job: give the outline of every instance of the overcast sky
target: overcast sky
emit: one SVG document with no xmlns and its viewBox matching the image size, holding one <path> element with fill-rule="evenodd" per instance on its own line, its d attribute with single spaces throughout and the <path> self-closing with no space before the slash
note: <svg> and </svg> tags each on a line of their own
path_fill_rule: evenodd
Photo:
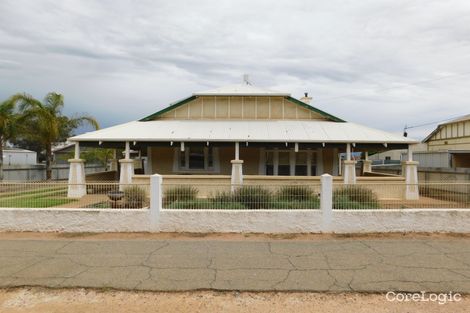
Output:
<svg viewBox="0 0 470 313">
<path fill-rule="evenodd" d="M 289 92 L 300 98 L 305 90 L 314 98 L 313 105 L 343 119 L 394 132 L 402 132 L 404 125 L 415 125 L 442 120 L 470 113 L 470 1 L 393 0 L 389 1 L 252 1 L 154 1 L 85 1 L 0 0 L 0 100 L 16 92 L 27 92 L 40 99 L 49 91 L 64 93 L 67 113 L 88 113 L 96 117 L 104 127 L 141 118 L 197 91 L 240 82 L 243 74 L 248 73 L 253 84 L 262 87 Z M 409 130 L 410 136 L 420 138 L 433 126 Z"/>
</svg>

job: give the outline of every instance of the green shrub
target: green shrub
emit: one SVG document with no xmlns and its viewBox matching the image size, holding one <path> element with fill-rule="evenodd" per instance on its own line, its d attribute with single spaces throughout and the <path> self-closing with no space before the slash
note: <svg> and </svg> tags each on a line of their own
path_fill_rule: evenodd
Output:
<svg viewBox="0 0 470 313">
<path fill-rule="evenodd" d="M 242 186 L 234 191 L 233 196 L 233 200 L 242 204 L 248 209 L 269 209 L 272 203 L 272 195 L 270 191 L 260 186 Z"/>
<path fill-rule="evenodd" d="M 320 202 L 318 198 L 317 199 L 313 199 L 305 201 L 273 201 L 270 206 L 270 209 L 299 210 L 319 209 L 320 205 Z"/>
<path fill-rule="evenodd" d="M 167 203 L 171 203 L 175 201 L 184 201 L 195 200 L 197 197 L 199 191 L 197 188 L 190 186 L 177 186 L 179 187 L 175 187 L 168 189 L 165 193 L 165 202 Z"/>
<path fill-rule="evenodd" d="M 130 186 L 128 187 L 127 187 L 123 190 L 124 194 L 124 198 L 126 205 L 127 206 L 131 208 L 141 208 L 143 207 L 146 200 L 146 191 L 138 186 Z"/>
<path fill-rule="evenodd" d="M 212 204 L 209 200 L 205 199 L 192 199 L 190 200 L 176 200 L 168 204 L 167 207 L 169 209 L 209 209 Z"/>
<path fill-rule="evenodd" d="M 222 203 L 235 202 L 234 195 L 229 191 L 221 191 L 217 192 L 213 195 L 212 195 L 210 199 L 215 203 Z"/>
<path fill-rule="evenodd" d="M 278 191 L 276 195 L 278 200 L 281 201 L 307 201 L 311 200 L 318 199 L 318 196 L 314 195 L 313 190 L 311 189 L 307 186 L 282 186 Z"/>
<path fill-rule="evenodd" d="M 246 209 L 241 203 L 235 202 L 224 202 L 226 203 L 218 202 L 214 202 L 210 199 L 196 199 L 192 200 L 180 201 L 175 201 L 167 206 L 168 209 L 204 209 L 211 210 L 209 209 L 231 210 L 229 209 L 236 210 Z"/>
<path fill-rule="evenodd" d="M 367 188 L 361 186 L 355 185 L 349 185 L 342 188 L 338 189 L 333 192 L 333 209 L 363 209 L 380 208 L 380 204 L 376 195 L 373 191 Z"/>
</svg>

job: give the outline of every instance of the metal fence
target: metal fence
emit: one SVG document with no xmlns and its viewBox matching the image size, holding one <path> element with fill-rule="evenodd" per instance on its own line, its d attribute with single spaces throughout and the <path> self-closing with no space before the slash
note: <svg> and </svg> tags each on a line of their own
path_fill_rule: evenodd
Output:
<svg viewBox="0 0 470 313">
<path fill-rule="evenodd" d="M 207 209 L 222 210 L 226 209 L 239 210 L 254 210 L 267 209 L 290 210 L 298 210 L 319 209 L 320 205 L 319 197 L 320 185 L 268 185 L 264 186 L 256 185 L 231 186 L 230 184 L 205 185 L 191 185 L 163 184 L 163 208 L 168 209 Z"/>
<path fill-rule="evenodd" d="M 453 183 L 431 182 L 426 183 L 420 183 L 419 186 L 420 200 L 418 201 L 420 206 L 416 207 L 431 208 L 470 208 L 470 183 Z"/>
<path fill-rule="evenodd" d="M 136 209 L 149 207 L 149 184 L 132 184 L 124 185 L 117 182 L 99 182 L 87 183 L 84 185 L 75 185 L 64 182 L 0 182 L 0 208 L 105 208 Z M 75 186 L 79 186 L 85 190 L 86 194 L 77 198 L 68 198 L 68 189 Z"/>
<path fill-rule="evenodd" d="M 162 188 L 163 209 L 226 210 L 258 210 L 262 209 L 283 210 L 314 210 L 320 208 L 320 184 L 291 184 L 287 185 L 277 184 L 233 186 L 229 184 L 167 184 L 163 181 Z M 126 185 L 108 181 L 109 182 L 91 182 L 84 185 L 71 185 L 66 182 L 0 182 L 0 208 L 97 208 L 137 209 L 150 207 L 150 183 L 137 183 Z M 455 183 L 433 182 L 407 186 L 405 183 L 385 183 L 345 185 L 341 183 L 334 183 L 332 197 L 334 210 L 356 209 L 360 210 L 379 209 L 434 208 L 470 208 L 470 183 Z M 405 196 L 408 187 L 419 188 L 419 200 L 406 200 Z M 77 198 L 68 198 L 69 188 L 80 186 L 86 194 Z"/>
<path fill-rule="evenodd" d="M 266 209 L 289 210 L 320 209 L 320 184 L 316 185 L 254 185 L 232 186 L 228 184 L 201 184 L 197 185 L 163 184 L 163 209 L 220 209 L 249 210 Z M 409 185 L 398 183 L 383 183 L 346 185 L 342 183 L 333 183 L 333 209 L 340 210 L 398 209 L 415 208 L 470 208 L 470 183 L 421 183 L 417 185 Z M 418 200 L 406 200 L 406 189 L 418 187 L 420 196 Z"/>
<path fill-rule="evenodd" d="M 333 209 L 396 209 L 419 208 L 470 208 L 470 183 L 439 183 L 421 183 L 413 185 L 407 185 L 403 183 L 371 184 L 357 184 L 353 185 L 333 184 Z M 406 194 L 407 188 L 418 188 L 419 192 L 419 199 L 415 200 L 406 200 Z"/>
</svg>

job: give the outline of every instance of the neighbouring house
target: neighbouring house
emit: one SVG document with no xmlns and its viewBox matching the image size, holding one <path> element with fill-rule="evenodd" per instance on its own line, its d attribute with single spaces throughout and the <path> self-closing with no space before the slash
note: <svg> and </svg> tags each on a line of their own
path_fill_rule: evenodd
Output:
<svg viewBox="0 0 470 313">
<path fill-rule="evenodd" d="M 355 161 L 352 156 L 357 152 L 365 152 L 364 171 L 369 173 L 371 161 L 367 159 L 367 151 L 382 151 L 394 149 L 407 149 L 415 140 L 343 120 L 310 105 L 311 98 L 307 94 L 301 99 L 294 98 L 289 93 L 266 90 L 244 83 L 201 92 L 197 92 L 137 121 L 133 121 L 69 138 L 70 142 L 75 143 L 75 159 L 71 161 L 71 175 L 69 181 L 74 184 L 84 183 L 82 172 L 83 162 L 80 158 L 80 147 L 96 147 L 124 149 L 124 158 L 120 160 L 120 182 L 124 184 L 133 181 L 134 166 L 130 156 L 130 150 L 141 151 L 142 155 L 147 157 L 148 162 L 144 174 L 181 175 L 204 175 L 210 177 L 229 175 L 233 185 L 242 185 L 245 178 L 257 176 L 270 177 L 278 176 L 299 177 L 318 176 L 327 173 L 337 177 L 341 171 L 344 184 L 356 183 Z M 411 184 L 417 183 L 416 164 L 411 158 L 404 165 L 407 169 L 407 182 Z M 71 195 L 83 195 L 84 190 L 74 190 Z M 345 154 L 345 161 L 340 161 L 340 154 Z"/>
<path fill-rule="evenodd" d="M 413 160 L 419 162 L 418 173 L 419 180 L 422 182 L 432 182 L 443 181 L 466 184 L 470 179 L 470 115 L 465 115 L 460 117 L 438 125 L 420 144 L 414 145 L 412 154 Z M 372 167 L 374 172 L 393 174 L 398 174 L 402 171 L 402 167 L 398 165 L 388 164 L 381 165 L 379 164 Z M 406 150 L 397 150 L 393 155 L 397 158 L 399 153 L 401 160 L 409 158 Z M 371 157 L 375 165 L 374 155 Z"/>
<path fill-rule="evenodd" d="M 463 168 L 470 168 L 470 114 L 468 114 L 441 124 L 422 141 L 427 144 L 427 152 L 421 152 L 423 158 L 428 157 L 430 167 L 438 167 L 433 165 L 439 165 L 439 167 Z"/>
<path fill-rule="evenodd" d="M 3 149 L 3 159 L 4 165 L 8 166 L 17 165 L 36 165 L 37 161 L 37 153 L 34 151 L 23 149 L 17 148 L 7 147 Z"/>
</svg>

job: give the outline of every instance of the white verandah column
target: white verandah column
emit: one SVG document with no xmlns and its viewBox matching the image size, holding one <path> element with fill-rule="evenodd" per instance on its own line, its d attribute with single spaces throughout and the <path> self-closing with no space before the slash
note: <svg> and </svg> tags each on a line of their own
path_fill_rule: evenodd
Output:
<svg viewBox="0 0 470 313">
<path fill-rule="evenodd" d="M 120 173 L 119 190 L 122 191 L 126 188 L 126 186 L 131 184 L 132 182 L 132 178 L 134 174 L 134 162 L 130 157 L 130 143 L 127 141 L 125 144 L 125 155 L 124 159 L 120 159 L 119 161 L 120 165 Z"/>
<path fill-rule="evenodd" d="M 368 151 L 366 151 L 364 152 L 363 169 L 363 173 L 368 172 L 372 172 L 372 167 L 371 169 L 372 162 L 368 157 Z"/>
<path fill-rule="evenodd" d="M 231 182 L 231 190 L 233 191 L 238 187 L 242 186 L 243 184 L 243 160 L 239 160 L 239 142 L 235 142 L 235 159 L 230 161 L 232 165 Z"/>
<path fill-rule="evenodd" d="M 351 144 L 347 142 L 346 151 L 346 160 L 342 163 L 344 163 L 344 167 L 343 178 L 344 184 L 355 184 L 356 182 L 356 172 L 355 168 L 356 162 L 355 160 L 352 160 L 351 153 Z"/>
<path fill-rule="evenodd" d="M 84 160 L 80 159 L 80 151 L 79 142 L 75 142 L 75 147 L 74 158 L 68 160 L 70 164 L 69 172 L 68 187 L 67 198 L 80 198 L 86 194 L 86 182 L 85 175 Z"/>
</svg>

